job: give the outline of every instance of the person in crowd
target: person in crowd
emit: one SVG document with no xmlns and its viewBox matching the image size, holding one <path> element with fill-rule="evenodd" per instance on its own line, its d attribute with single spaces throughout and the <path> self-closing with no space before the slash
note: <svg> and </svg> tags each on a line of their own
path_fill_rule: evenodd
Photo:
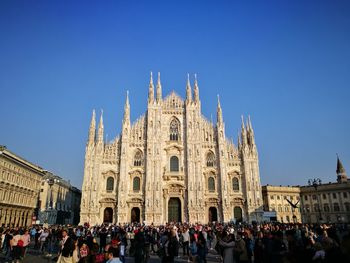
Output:
<svg viewBox="0 0 350 263">
<path fill-rule="evenodd" d="M 15 230 L 14 232 L 13 239 L 10 241 L 12 242 L 13 258 L 16 262 L 21 259 L 21 252 L 24 244 L 22 239 L 21 238 L 21 232 L 19 230 Z"/>
<path fill-rule="evenodd" d="M 27 248 L 29 247 L 31 239 L 31 237 L 28 230 L 26 229 L 24 232 L 24 233 L 21 238 L 23 242 L 23 246 L 21 250 L 21 257 L 24 258 L 26 254 Z"/>
<path fill-rule="evenodd" d="M 145 263 L 144 262 L 144 253 L 145 241 L 145 237 L 143 228 L 138 229 L 140 230 L 136 230 L 134 238 L 134 252 L 135 262 Z"/>
<path fill-rule="evenodd" d="M 42 231 L 39 237 L 40 247 L 41 254 L 42 253 L 44 253 L 47 248 L 47 244 L 49 233 L 48 229 L 45 228 L 44 231 Z"/>
<path fill-rule="evenodd" d="M 102 252 L 105 247 L 106 246 L 108 233 L 106 228 L 104 227 L 103 226 L 99 233 L 100 243 L 100 252 Z"/>
<path fill-rule="evenodd" d="M 89 263 L 90 261 L 90 250 L 86 243 L 84 242 L 80 248 L 79 252 L 80 256 L 79 263 Z"/>
<path fill-rule="evenodd" d="M 182 237 L 182 241 L 183 255 L 189 257 L 189 242 L 190 238 L 189 229 L 185 227 L 184 226 L 182 233 L 181 232 Z"/>
<path fill-rule="evenodd" d="M 58 261 L 58 263 L 70 263 L 72 262 L 72 258 L 74 247 L 74 243 L 71 237 L 69 237 L 68 232 L 65 228 L 62 232 L 61 248 L 60 255 Z"/>
<path fill-rule="evenodd" d="M 106 263 L 121 263 L 120 259 L 119 258 L 119 253 L 118 249 L 116 249 L 112 247 L 111 246 L 108 250 L 108 261 L 107 259 Z M 137 262 L 136 260 L 135 262 Z"/>
<path fill-rule="evenodd" d="M 243 238 L 244 237 L 244 233 L 242 232 L 238 232 L 235 244 L 234 251 L 235 258 L 237 263 L 247 263 L 249 262 L 248 258 L 248 254 L 246 244 Z"/>
<path fill-rule="evenodd" d="M 218 241 L 220 246 L 222 247 L 222 251 L 223 263 L 231 263 L 235 262 L 234 255 L 235 240 L 234 233 L 233 229 L 228 229 L 229 233 L 228 234 L 225 230 L 222 237 L 223 238 Z"/>
</svg>

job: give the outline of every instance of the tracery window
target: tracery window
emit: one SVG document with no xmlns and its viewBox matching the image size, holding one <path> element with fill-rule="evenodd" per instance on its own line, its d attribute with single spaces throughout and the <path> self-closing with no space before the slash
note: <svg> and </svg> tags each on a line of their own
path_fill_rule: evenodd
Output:
<svg viewBox="0 0 350 263">
<path fill-rule="evenodd" d="M 207 167 L 212 167 L 214 166 L 215 158 L 214 154 L 211 152 L 210 151 L 207 155 L 206 162 L 207 160 Z"/>
<path fill-rule="evenodd" d="M 133 182 L 133 191 L 140 191 L 140 177 L 134 177 Z"/>
<path fill-rule="evenodd" d="M 232 183 L 233 191 L 239 191 L 239 182 L 238 178 L 234 177 L 232 180 Z"/>
<path fill-rule="evenodd" d="M 114 178 L 112 177 L 108 177 L 106 183 L 106 191 L 109 192 L 113 191 L 114 187 Z"/>
<path fill-rule="evenodd" d="M 170 159 L 170 170 L 171 172 L 178 171 L 179 171 L 179 160 L 177 156 L 172 156 Z"/>
<path fill-rule="evenodd" d="M 139 150 L 137 150 L 134 156 L 134 166 L 142 166 L 142 157 L 143 159 L 142 152 Z"/>
<path fill-rule="evenodd" d="M 208 190 L 211 191 L 215 191 L 215 179 L 213 177 L 209 177 L 208 180 Z"/>
<path fill-rule="evenodd" d="M 180 122 L 175 118 L 174 117 L 170 124 L 170 132 L 169 130 L 170 136 L 170 140 L 173 141 L 178 141 L 180 138 Z"/>
</svg>

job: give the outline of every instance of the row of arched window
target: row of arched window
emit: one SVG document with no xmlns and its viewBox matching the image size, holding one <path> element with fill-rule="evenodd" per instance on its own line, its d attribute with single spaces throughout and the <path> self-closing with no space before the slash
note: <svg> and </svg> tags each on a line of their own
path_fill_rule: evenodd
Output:
<svg viewBox="0 0 350 263">
<path fill-rule="evenodd" d="M 208 190 L 212 192 L 215 191 L 215 181 L 214 176 L 213 178 L 212 176 L 208 178 Z M 232 190 L 235 191 L 239 191 L 240 189 L 239 182 L 238 178 L 234 177 L 233 179 L 232 177 Z"/>
<path fill-rule="evenodd" d="M 141 151 L 139 150 L 137 150 L 134 156 L 133 163 L 133 164 L 135 167 L 139 167 L 143 165 L 143 155 Z M 178 157 L 174 156 L 173 155 L 170 159 L 170 171 L 179 171 L 179 161 Z M 209 167 L 214 167 L 215 165 L 215 155 L 211 152 L 209 152 L 206 157 L 206 166 Z"/>
<path fill-rule="evenodd" d="M 106 191 L 108 192 L 112 192 L 114 189 L 114 179 L 113 177 L 109 177 L 107 178 L 106 187 Z M 140 177 L 136 176 L 133 179 L 133 191 L 138 192 L 136 191 L 140 191 L 141 185 Z"/>
<path fill-rule="evenodd" d="M 113 191 L 114 189 L 114 179 L 113 177 L 109 177 L 107 178 L 106 187 L 106 191 L 109 192 Z M 136 176 L 133 179 L 133 191 L 140 191 L 140 187 L 141 183 L 140 181 L 140 177 Z M 210 176 L 208 179 L 208 190 L 211 191 L 215 191 L 216 187 L 215 186 L 215 181 L 214 177 Z M 233 179 L 232 177 L 232 190 L 235 191 L 239 191 L 240 189 L 239 182 L 238 178 L 234 177 Z"/>
</svg>

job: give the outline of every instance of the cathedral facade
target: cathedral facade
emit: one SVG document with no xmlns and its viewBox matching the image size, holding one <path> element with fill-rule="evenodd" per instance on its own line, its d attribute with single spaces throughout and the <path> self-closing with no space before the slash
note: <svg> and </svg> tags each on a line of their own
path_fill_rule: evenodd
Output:
<svg viewBox="0 0 350 263">
<path fill-rule="evenodd" d="M 161 224 L 168 222 L 196 222 L 205 223 L 213 221 L 227 222 L 232 221 L 261 221 L 263 204 L 257 151 L 254 134 L 250 119 L 245 124 L 242 116 L 242 125 L 237 144 L 226 138 L 221 106 L 218 98 L 216 124 L 202 116 L 197 79 L 194 80 L 193 91 L 188 77 L 186 88 L 186 99 L 184 100 L 174 92 L 163 98 L 159 72 L 155 89 L 151 75 L 148 91 L 148 104 L 146 113 L 132 124 L 130 120 L 130 108 L 128 94 L 125 103 L 121 135 L 110 142 L 104 142 L 104 127 L 102 113 L 97 128 L 94 111 L 92 116 L 86 148 L 80 219 L 82 223 L 99 224 L 103 222 L 115 223 L 138 222 Z"/>
</svg>

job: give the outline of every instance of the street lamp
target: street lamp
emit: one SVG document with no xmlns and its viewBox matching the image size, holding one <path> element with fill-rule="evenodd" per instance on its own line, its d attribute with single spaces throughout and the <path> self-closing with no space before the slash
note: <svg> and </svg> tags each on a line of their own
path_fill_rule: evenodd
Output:
<svg viewBox="0 0 350 263">
<path fill-rule="evenodd" d="M 321 179 L 317 178 L 313 179 L 309 179 L 308 181 L 308 185 L 310 186 L 313 186 L 315 188 L 317 201 L 318 203 L 319 220 L 320 223 L 323 219 L 322 220 L 321 209 L 321 205 L 319 200 L 318 191 L 318 186 L 320 186 L 322 184 Z"/>
<path fill-rule="evenodd" d="M 59 183 L 59 180 L 55 178 L 47 178 L 46 181 L 49 186 L 50 194 L 49 204 L 46 215 L 46 221 L 48 221 L 49 215 L 49 211 L 53 209 L 53 202 L 52 187 L 55 183 Z"/>
</svg>

